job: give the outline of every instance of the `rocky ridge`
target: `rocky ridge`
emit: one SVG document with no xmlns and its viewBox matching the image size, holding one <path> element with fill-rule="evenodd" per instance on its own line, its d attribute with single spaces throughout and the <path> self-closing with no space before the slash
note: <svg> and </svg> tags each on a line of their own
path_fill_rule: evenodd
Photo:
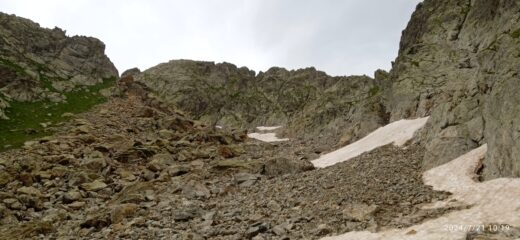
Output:
<svg viewBox="0 0 520 240">
<path fill-rule="evenodd" d="M 116 68 L 104 53 L 105 45 L 97 39 L 89 37 L 80 36 L 68 37 L 63 30 L 57 28 L 51 29 L 41 28 L 38 24 L 26 19 L 12 15 L 0 13 L 0 118 L 9 118 L 6 109 L 10 106 L 9 102 L 13 101 L 22 102 L 29 102 L 47 100 L 53 102 L 64 102 L 66 98 L 63 93 L 72 91 L 82 86 L 90 86 L 100 83 L 105 79 L 117 77 L 118 73 Z"/>
<path fill-rule="evenodd" d="M 233 128 L 234 127 L 250 128 L 262 125 L 285 125 L 283 135 L 292 138 L 298 138 L 310 142 L 320 143 L 324 146 L 344 145 L 385 124 L 387 120 L 387 113 L 380 101 L 385 73 L 379 70 L 376 79 L 365 76 L 333 77 L 313 68 L 290 70 L 274 67 L 265 72 L 256 73 L 245 67 L 239 68 L 229 63 L 219 63 L 184 60 L 174 60 L 167 63 L 160 64 L 136 75 L 135 80 L 149 87 L 162 100 L 175 106 L 196 119 L 215 125 Z"/>
</svg>

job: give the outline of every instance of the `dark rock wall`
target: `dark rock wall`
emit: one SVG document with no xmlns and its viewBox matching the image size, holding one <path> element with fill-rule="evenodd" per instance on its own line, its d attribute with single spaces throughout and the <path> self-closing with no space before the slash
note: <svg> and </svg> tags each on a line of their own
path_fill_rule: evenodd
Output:
<svg viewBox="0 0 520 240">
<path fill-rule="evenodd" d="M 431 115 L 431 119 L 421 135 L 427 150 L 424 162 L 425 167 L 429 168 L 444 163 L 481 144 L 488 143 L 489 149 L 485 162 L 484 177 L 489 178 L 504 176 L 520 176 L 520 158 L 518 153 L 520 146 L 518 131 L 519 127 L 520 99 L 518 95 L 520 79 L 519 73 L 520 53 L 520 6 L 518 1 L 506 0 L 426 0 L 418 6 L 402 36 L 399 53 L 390 75 L 392 86 L 386 93 L 388 100 L 386 104 L 391 113 L 391 120 Z"/>
</svg>

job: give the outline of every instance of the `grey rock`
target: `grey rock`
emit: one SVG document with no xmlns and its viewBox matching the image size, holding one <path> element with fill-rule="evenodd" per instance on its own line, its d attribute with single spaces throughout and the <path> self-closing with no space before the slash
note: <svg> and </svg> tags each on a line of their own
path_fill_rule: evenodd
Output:
<svg viewBox="0 0 520 240">
<path fill-rule="evenodd" d="M 191 182 L 182 188 L 182 194 L 189 199 L 200 198 L 208 198 L 210 195 L 210 191 L 207 187 L 200 183 L 192 182 Z"/>
<path fill-rule="evenodd" d="M 152 159 L 148 164 L 148 168 L 153 171 L 160 171 L 164 169 L 173 163 L 174 158 L 173 157 L 171 154 L 155 154 Z"/>
<path fill-rule="evenodd" d="M 121 78 L 122 78 L 129 76 L 133 76 L 138 74 L 141 73 L 140 69 L 138 68 L 131 68 L 126 70 L 121 74 Z"/>
<path fill-rule="evenodd" d="M 377 206 L 375 205 L 369 205 L 361 203 L 359 204 L 349 204 L 345 205 L 343 210 L 342 213 L 346 219 L 358 221 L 363 221 L 368 220 L 373 217 L 375 213 L 377 210 Z"/>
<path fill-rule="evenodd" d="M 317 226 L 315 233 L 315 235 L 320 236 L 326 235 L 332 232 L 332 229 L 326 224 L 321 224 Z"/>
<path fill-rule="evenodd" d="M 259 179 L 260 178 L 258 175 L 247 173 L 242 172 L 234 175 L 235 182 L 238 184 L 241 184 L 247 181 L 255 181 Z"/>
<path fill-rule="evenodd" d="M 517 80 L 519 59 L 516 54 L 519 50 L 518 43 L 519 20 L 516 16 L 520 8 L 520 4 L 515 1 L 460 1 L 450 0 L 442 1 L 428 0 L 419 4 L 401 38 L 399 53 L 389 77 L 390 86 L 385 91 L 386 102 L 385 107 L 391 111 L 391 120 L 420 117 L 431 115 L 427 126 L 419 134 L 419 139 L 427 148 L 427 153 L 424 158 L 424 167 L 429 168 L 445 163 L 478 146 L 487 143 L 488 150 L 484 164 L 483 175 L 485 179 L 500 177 L 520 177 L 519 143 L 517 139 L 518 115 L 520 111 L 519 85 Z"/>
<path fill-rule="evenodd" d="M 87 183 L 84 183 L 80 185 L 82 189 L 83 189 L 86 191 L 98 191 L 108 186 L 108 185 L 101 181 L 97 180 L 95 180 L 95 181 Z"/>
<path fill-rule="evenodd" d="M 246 231 L 244 234 L 246 238 L 250 239 L 254 237 L 260 233 L 267 231 L 269 227 L 269 225 L 265 223 L 259 222 L 252 224 Z"/>
<path fill-rule="evenodd" d="M 78 191 L 73 190 L 68 192 L 63 195 L 63 202 L 66 203 L 71 203 L 78 200 L 82 199 L 82 196 L 80 192 Z"/>
<path fill-rule="evenodd" d="M 280 176 L 285 174 L 289 174 L 313 170 L 314 166 L 306 159 L 300 159 L 300 160 L 285 158 L 275 158 L 273 159 L 269 159 L 266 163 L 264 169 L 264 173 L 269 176 Z"/>
</svg>

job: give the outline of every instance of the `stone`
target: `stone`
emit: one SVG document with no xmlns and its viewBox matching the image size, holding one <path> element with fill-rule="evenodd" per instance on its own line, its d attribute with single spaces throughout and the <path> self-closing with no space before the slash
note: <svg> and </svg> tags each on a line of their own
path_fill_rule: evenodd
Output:
<svg viewBox="0 0 520 240">
<path fill-rule="evenodd" d="M 332 229 L 326 224 L 319 224 L 315 232 L 315 235 L 319 236 L 323 236 L 331 233 L 332 231 Z"/>
<path fill-rule="evenodd" d="M 136 213 L 138 209 L 138 204 L 128 203 L 126 204 L 121 204 L 117 206 L 114 207 L 110 215 L 112 223 L 119 223 L 124 219 L 132 216 Z"/>
<path fill-rule="evenodd" d="M 79 200 L 82 199 L 82 196 L 80 192 L 78 191 L 73 190 L 68 192 L 63 195 L 63 202 L 66 203 L 71 203 Z"/>
<path fill-rule="evenodd" d="M 206 198 L 210 197 L 210 192 L 208 188 L 202 184 L 194 182 L 191 182 L 182 188 L 182 194 L 189 199 L 198 198 Z"/>
<path fill-rule="evenodd" d="M 204 215 L 204 211 L 194 202 L 188 201 L 184 201 L 181 206 L 177 206 L 180 208 L 172 210 L 172 212 L 174 220 L 179 221 L 187 221 L 196 218 L 200 218 Z"/>
<path fill-rule="evenodd" d="M 33 187 L 22 187 L 17 189 L 17 193 L 30 195 L 31 196 L 41 197 L 42 195 L 41 191 Z"/>
<path fill-rule="evenodd" d="M 135 175 L 132 172 L 123 170 L 119 174 L 121 178 L 127 181 L 133 181 L 137 179 Z"/>
<path fill-rule="evenodd" d="M 290 174 L 312 170 L 315 168 L 310 161 L 302 159 L 300 160 L 284 158 L 275 158 L 273 159 L 269 159 L 265 164 L 264 170 L 266 175 L 273 176 L 278 176 L 286 174 Z"/>
<path fill-rule="evenodd" d="M 283 226 L 279 225 L 272 227 L 273 234 L 274 233 L 278 236 L 284 236 L 286 234 L 286 230 Z"/>
<path fill-rule="evenodd" d="M 6 204 L 7 207 L 14 210 L 22 210 L 23 208 L 23 206 L 17 199 L 13 198 L 7 198 L 3 200 L 3 203 Z"/>
<path fill-rule="evenodd" d="M 141 73 L 140 69 L 138 68 L 131 68 L 126 70 L 121 74 L 121 78 L 123 78 L 127 76 L 131 76 Z"/>
<path fill-rule="evenodd" d="M 0 170 L 0 186 L 3 186 L 11 182 L 13 178 L 13 176 L 7 172 L 3 170 Z"/>
<path fill-rule="evenodd" d="M 19 175 L 19 179 L 24 185 L 25 186 L 31 186 L 33 183 L 33 177 L 30 173 L 24 172 Z"/>
<path fill-rule="evenodd" d="M 378 208 L 377 207 L 376 205 L 369 205 L 361 203 L 355 204 L 357 203 L 346 204 L 342 212 L 344 217 L 347 219 L 349 219 L 357 221 L 364 221 L 368 220 L 373 217 Z"/>
<path fill-rule="evenodd" d="M 259 222 L 252 224 L 246 231 L 244 234 L 246 238 L 250 239 L 256 236 L 260 233 L 267 231 L 269 227 L 268 224 L 260 222 Z"/>
<path fill-rule="evenodd" d="M 98 191 L 102 189 L 103 189 L 108 186 L 108 185 L 101 181 L 97 180 L 95 180 L 95 181 L 87 183 L 84 183 L 79 186 L 86 191 Z"/>
<path fill-rule="evenodd" d="M 235 154 L 230 147 L 226 146 L 221 146 L 218 151 L 219 151 L 219 155 L 225 158 L 230 158 L 235 157 Z"/>
<path fill-rule="evenodd" d="M 72 209 L 77 210 L 81 209 L 85 207 L 86 203 L 81 201 L 77 201 L 67 205 L 68 207 Z"/>
<path fill-rule="evenodd" d="M 248 173 L 241 172 L 234 175 L 235 182 L 238 184 L 241 184 L 248 181 L 256 181 L 261 178 L 257 175 L 252 174 Z"/>
<path fill-rule="evenodd" d="M 90 169 L 95 171 L 99 171 L 106 167 L 107 166 L 107 162 L 104 155 L 100 152 L 98 151 L 94 151 L 86 157 L 83 161 L 82 165 L 83 165 Z"/>
<path fill-rule="evenodd" d="M 156 172 L 164 169 L 168 166 L 172 164 L 174 160 L 173 156 L 170 154 L 157 154 L 153 156 L 151 161 L 147 164 L 148 168 L 149 169 Z"/>
<path fill-rule="evenodd" d="M 182 164 L 181 166 L 175 165 L 177 166 L 172 166 L 167 169 L 168 175 L 172 177 L 180 176 L 185 174 L 189 172 L 190 172 L 191 169 L 187 166 L 183 166 Z"/>
</svg>

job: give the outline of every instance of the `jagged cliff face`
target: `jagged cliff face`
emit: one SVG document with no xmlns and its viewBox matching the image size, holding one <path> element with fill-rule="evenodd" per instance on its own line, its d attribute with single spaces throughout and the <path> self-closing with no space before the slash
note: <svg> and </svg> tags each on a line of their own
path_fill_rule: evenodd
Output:
<svg viewBox="0 0 520 240">
<path fill-rule="evenodd" d="M 107 100 L 100 90 L 114 85 L 118 74 L 117 70 L 104 53 L 105 47 L 102 42 L 94 38 L 79 36 L 67 37 L 64 31 L 58 28 L 51 29 L 41 28 L 38 24 L 26 19 L 6 14 L 0 12 L 0 151 L 19 146 L 28 140 L 50 134 L 49 127 L 66 119 L 70 114 L 85 111 L 91 107 Z"/>
<path fill-rule="evenodd" d="M 0 13 L 0 118 L 6 118 L 5 109 L 10 101 L 28 102 L 40 100 L 49 100 L 53 102 L 67 101 L 62 93 L 71 91 L 80 86 L 100 84 L 104 79 L 118 76 L 117 70 L 104 53 L 105 47 L 102 42 L 94 38 L 79 36 L 67 37 L 64 31 L 58 28 L 50 29 L 41 28 L 37 23 L 12 15 Z"/>
<path fill-rule="evenodd" d="M 484 143 L 488 143 L 489 148 L 484 165 L 483 174 L 487 179 L 502 176 L 520 176 L 520 143 L 519 139 L 520 113 L 520 78 L 519 74 L 520 54 L 520 6 L 518 1 L 510 0 L 426 0 L 418 6 L 402 37 L 399 53 L 390 75 L 392 86 L 385 94 L 388 100 L 386 104 L 391 113 L 391 120 L 432 115 L 428 125 L 421 134 L 427 150 L 424 161 L 425 167 L 432 167 L 448 161 L 473 148 Z"/>
<path fill-rule="evenodd" d="M 326 144 L 337 144 L 341 138 L 341 144 L 346 144 L 385 123 L 385 110 L 379 102 L 379 96 L 382 91 L 381 80 L 375 80 L 365 76 L 332 77 L 313 68 L 301 69 L 292 71 L 274 67 L 257 75 L 252 71 L 244 67 L 240 68 L 228 63 L 201 62 L 186 60 L 174 60 L 149 69 L 135 76 L 136 81 L 144 83 L 164 100 L 173 104 L 195 118 L 212 124 L 230 127 L 252 127 L 262 125 L 286 125 L 285 134 L 291 137 L 312 138 Z"/>
</svg>

